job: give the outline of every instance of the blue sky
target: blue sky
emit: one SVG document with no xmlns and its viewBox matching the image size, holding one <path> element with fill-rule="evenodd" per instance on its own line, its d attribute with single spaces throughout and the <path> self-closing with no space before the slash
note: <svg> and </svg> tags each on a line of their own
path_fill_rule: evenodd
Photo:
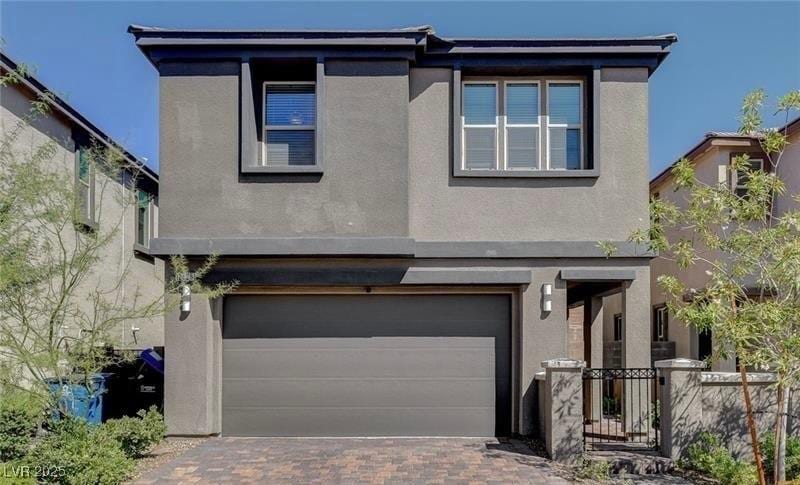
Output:
<svg viewBox="0 0 800 485">
<path fill-rule="evenodd" d="M 650 174 L 655 174 L 690 148 L 707 130 L 735 130 L 742 97 L 752 88 L 761 87 L 774 97 L 800 87 L 800 2 L 587 2 L 433 2 L 417 3 L 339 2 L 307 3 L 247 2 L 19 2 L 0 0 L 0 33 L 4 49 L 13 59 L 35 67 L 38 78 L 137 156 L 148 158 L 148 164 L 157 169 L 158 155 L 157 73 L 135 46 L 125 27 L 132 23 L 167 27 L 254 28 L 389 28 L 431 23 L 440 36 L 506 37 L 603 36 L 646 35 L 675 32 L 681 40 L 651 79 L 650 104 Z"/>
</svg>

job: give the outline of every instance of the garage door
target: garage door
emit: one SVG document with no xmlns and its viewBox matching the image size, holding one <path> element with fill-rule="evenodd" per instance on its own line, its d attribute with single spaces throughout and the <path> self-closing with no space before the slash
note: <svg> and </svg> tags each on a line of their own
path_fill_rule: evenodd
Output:
<svg viewBox="0 0 800 485">
<path fill-rule="evenodd" d="M 510 423 L 510 298 L 506 295 L 362 295 L 246 295 L 225 297 L 223 319 L 223 435 L 232 436 L 508 436 Z"/>
</svg>

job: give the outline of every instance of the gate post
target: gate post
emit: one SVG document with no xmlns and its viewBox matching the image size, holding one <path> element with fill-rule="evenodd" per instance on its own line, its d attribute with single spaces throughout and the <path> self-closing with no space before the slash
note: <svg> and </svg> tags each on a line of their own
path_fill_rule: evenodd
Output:
<svg viewBox="0 0 800 485">
<path fill-rule="evenodd" d="M 544 417 L 546 449 L 553 460 L 561 462 L 574 462 L 582 456 L 583 450 L 583 391 L 582 372 L 586 362 L 563 358 L 543 361 L 541 365 L 545 370 L 545 408 Z"/>
<path fill-rule="evenodd" d="M 689 359 L 679 358 L 654 362 L 659 374 L 659 395 L 661 407 L 660 419 L 661 437 L 661 451 L 663 456 L 676 460 L 683 457 L 689 445 L 695 441 L 702 428 L 702 399 L 701 372 L 705 367 L 705 362 Z"/>
</svg>

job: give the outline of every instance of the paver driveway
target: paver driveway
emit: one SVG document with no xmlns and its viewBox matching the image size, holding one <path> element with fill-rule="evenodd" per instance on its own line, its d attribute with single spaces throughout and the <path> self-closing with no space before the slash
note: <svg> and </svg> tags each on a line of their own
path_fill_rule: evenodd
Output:
<svg viewBox="0 0 800 485">
<path fill-rule="evenodd" d="M 454 439 L 414 438 L 392 439 L 246 438 L 215 438 L 203 443 L 141 477 L 136 483 L 143 484 L 165 483 L 290 483 L 294 485 L 308 483 L 508 483 L 565 484 L 570 482 L 560 477 L 558 466 L 534 454 L 528 446 L 516 440 L 501 443 L 494 439 Z"/>
</svg>

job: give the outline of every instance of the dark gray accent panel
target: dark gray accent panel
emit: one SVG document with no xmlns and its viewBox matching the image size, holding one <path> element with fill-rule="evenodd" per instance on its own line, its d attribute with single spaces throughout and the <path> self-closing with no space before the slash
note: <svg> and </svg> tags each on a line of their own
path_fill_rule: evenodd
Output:
<svg viewBox="0 0 800 485">
<path fill-rule="evenodd" d="M 364 295 L 238 295 L 225 298 L 223 326 L 223 390 L 222 433 L 229 436 L 474 436 L 509 435 L 510 429 L 510 296 L 499 295 Z"/>
<path fill-rule="evenodd" d="M 594 282 L 603 282 L 630 281 L 636 279 L 636 274 L 635 270 L 619 269 L 586 269 L 577 268 L 573 269 L 561 269 L 560 276 L 561 280 Z"/>
<path fill-rule="evenodd" d="M 320 255 L 329 256 L 358 254 L 363 255 L 378 255 L 411 256 L 414 252 L 414 240 L 409 238 L 379 237 L 343 237 L 317 238 L 313 237 L 281 238 L 156 238 L 151 241 L 151 253 L 157 255 L 181 254 L 186 255 L 206 255 L 214 252 L 228 256 L 239 255 Z"/>
<path fill-rule="evenodd" d="M 447 268 L 435 267 L 410 267 L 405 263 L 367 267 L 359 265 L 332 265 L 324 260 L 317 264 L 300 267 L 287 267 L 282 264 L 226 267 L 218 267 L 204 280 L 209 283 L 218 283 L 236 280 L 242 285 L 278 285 L 327 286 L 336 285 L 359 286 L 430 285 L 526 285 L 531 283 L 532 273 L 530 268 L 480 267 Z"/>
<path fill-rule="evenodd" d="M 494 267 L 478 268 L 436 268 L 414 267 L 409 268 L 402 279 L 401 284 L 459 285 L 520 284 L 530 284 L 532 276 L 531 270 L 524 268 L 498 268 Z"/>
<path fill-rule="evenodd" d="M 415 245 L 415 257 L 420 258 L 588 258 L 607 257 L 597 242 L 591 241 L 417 241 Z M 610 257 L 646 257 L 651 258 L 656 256 L 646 248 L 636 244 L 624 241 L 612 241 L 618 250 Z"/>
</svg>

